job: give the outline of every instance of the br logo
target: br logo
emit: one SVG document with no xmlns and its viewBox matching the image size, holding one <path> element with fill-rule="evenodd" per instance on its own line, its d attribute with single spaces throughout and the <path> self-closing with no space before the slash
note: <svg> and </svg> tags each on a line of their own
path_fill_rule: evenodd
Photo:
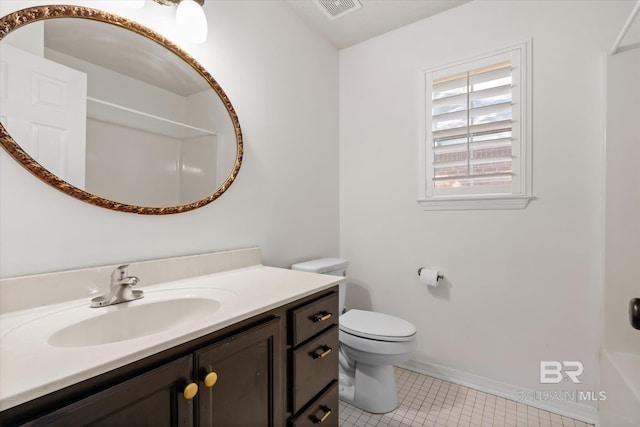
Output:
<svg viewBox="0 0 640 427">
<path fill-rule="evenodd" d="M 583 373 L 584 369 L 583 364 L 578 361 L 540 361 L 540 383 L 545 384 L 559 384 L 564 378 L 563 372 L 573 383 L 581 383 L 578 377 Z"/>
</svg>

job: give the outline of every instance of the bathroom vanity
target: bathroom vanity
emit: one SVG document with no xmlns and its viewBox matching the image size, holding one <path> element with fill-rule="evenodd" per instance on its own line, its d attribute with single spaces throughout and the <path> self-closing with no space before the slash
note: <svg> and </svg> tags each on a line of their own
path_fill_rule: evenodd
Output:
<svg viewBox="0 0 640 427">
<path fill-rule="evenodd" d="M 97 283 L 100 277 L 107 278 L 111 267 L 3 280 L 0 284 L 2 304 L 0 352 L 0 425 L 61 425 L 275 426 L 338 425 L 338 284 L 343 278 L 261 266 L 260 249 L 253 249 L 131 264 L 130 271 L 140 278 L 145 298 L 109 307 L 89 308 L 90 292 L 86 297 L 28 307 L 18 293 L 20 288 L 31 287 L 36 294 L 49 292 L 44 287 Z M 67 297 L 81 291 L 66 289 L 55 294 Z M 127 332 L 114 333 L 119 327 Z"/>
</svg>

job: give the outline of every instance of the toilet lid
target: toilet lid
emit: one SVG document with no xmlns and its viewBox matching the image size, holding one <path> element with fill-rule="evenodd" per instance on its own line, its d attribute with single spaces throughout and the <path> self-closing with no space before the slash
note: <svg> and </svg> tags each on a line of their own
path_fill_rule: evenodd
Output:
<svg viewBox="0 0 640 427">
<path fill-rule="evenodd" d="M 408 341 L 412 339 L 416 333 L 416 329 L 414 325 L 409 322 L 399 318 L 386 314 L 362 310 L 352 309 L 339 317 L 339 328 L 343 331 L 360 337 L 382 341 Z"/>
</svg>

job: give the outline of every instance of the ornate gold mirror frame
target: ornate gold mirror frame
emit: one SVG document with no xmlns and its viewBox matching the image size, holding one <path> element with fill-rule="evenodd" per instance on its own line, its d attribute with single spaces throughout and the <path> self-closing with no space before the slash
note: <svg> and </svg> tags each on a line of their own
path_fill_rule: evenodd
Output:
<svg viewBox="0 0 640 427">
<path fill-rule="evenodd" d="M 181 205 L 161 207 L 148 207 L 126 204 L 103 198 L 76 187 L 60 178 L 46 169 L 35 160 L 15 141 L 2 124 L 0 124 L 0 142 L 5 150 L 17 161 L 34 175 L 48 184 L 69 195 L 85 202 L 108 209 L 124 212 L 148 215 L 159 215 L 180 213 L 199 208 L 212 202 L 222 195 L 234 181 L 241 166 L 243 154 L 243 145 L 242 134 L 237 115 L 229 99 L 221 87 L 202 65 L 175 44 L 161 35 L 131 20 L 99 10 L 85 7 L 65 5 L 51 5 L 23 9 L 9 14 L 0 19 L 0 41 L 13 31 L 30 23 L 43 20 L 59 18 L 80 18 L 104 22 L 132 31 L 154 41 L 175 54 L 199 73 L 217 94 L 225 106 L 231 120 L 236 140 L 236 152 L 235 161 L 230 173 L 224 182 L 214 191 L 201 200 Z"/>
</svg>

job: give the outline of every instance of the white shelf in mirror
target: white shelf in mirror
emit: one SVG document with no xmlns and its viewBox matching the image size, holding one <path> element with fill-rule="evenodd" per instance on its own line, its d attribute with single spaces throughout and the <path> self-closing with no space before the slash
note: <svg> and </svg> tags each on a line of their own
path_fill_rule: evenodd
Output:
<svg viewBox="0 0 640 427">
<path fill-rule="evenodd" d="M 204 129 L 147 113 L 91 97 L 87 97 L 87 117 L 96 120 L 119 125 L 152 133 L 179 139 L 186 139 L 209 135 L 214 136 L 218 134 L 213 131 Z"/>
</svg>

